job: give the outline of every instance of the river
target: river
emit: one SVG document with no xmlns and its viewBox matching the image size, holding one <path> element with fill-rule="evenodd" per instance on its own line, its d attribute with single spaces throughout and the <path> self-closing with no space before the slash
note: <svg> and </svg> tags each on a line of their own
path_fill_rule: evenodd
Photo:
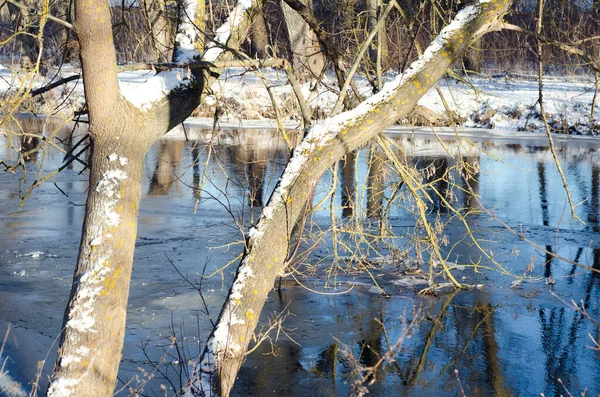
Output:
<svg viewBox="0 0 600 397">
<path fill-rule="evenodd" d="M 480 396 L 556 395 L 600 392 L 598 351 L 592 348 L 600 336 L 599 275 L 592 270 L 600 268 L 600 142 L 591 138 L 557 138 L 557 150 L 580 221 L 572 221 L 564 189 L 544 136 L 477 130 L 460 131 L 460 140 L 453 131 L 395 130 L 388 132 L 397 152 L 428 185 L 427 217 L 438 229 L 443 252 L 458 267 L 452 272 L 460 281 L 478 288 L 423 296 L 416 293 L 426 285 L 427 268 L 413 268 L 415 258 L 429 259 L 422 227 L 415 228 L 415 205 L 400 177 L 380 151 L 366 147 L 350 155 L 324 176 L 313 198 L 313 208 L 293 267 L 275 286 L 264 309 L 259 328 L 284 312 L 283 323 L 250 355 L 239 374 L 233 395 L 346 396 L 358 376 L 364 376 L 372 396 L 409 395 L 457 395 Z M 213 135 L 210 130 L 188 125 L 185 140 L 175 134 L 155 144 L 146 160 L 125 345 L 117 389 L 122 396 L 143 388 L 147 395 L 170 395 L 185 380 L 179 375 L 187 360 L 196 356 L 224 299 L 242 248 L 242 232 L 256 221 L 288 159 L 285 143 L 271 130 L 225 128 Z M 47 359 L 39 380 L 43 390 L 52 365 L 76 259 L 85 205 L 87 175 L 82 164 L 75 162 L 34 190 L 20 210 L 21 195 L 35 179 L 39 169 L 42 176 L 63 165 L 63 153 L 49 148 L 26 157 L 27 181 L 20 180 L 22 173 L 0 172 L 0 331 L 10 330 L 2 358 L 9 375 L 27 391 L 37 372 L 37 361 Z M 21 122 L 28 131 L 50 134 L 55 128 L 64 148 L 81 139 L 81 133 L 67 141 L 71 127 L 29 120 Z M 17 153 L 8 146 L 32 148 L 41 140 L 0 137 L 0 160 L 15 161 Z M 586 309 L 575 311 L 572 301 Z M 457 214 L 468 214 L 464 222 Z M 380 255 L 392 260 L 377 261 Z"/>
</svg>

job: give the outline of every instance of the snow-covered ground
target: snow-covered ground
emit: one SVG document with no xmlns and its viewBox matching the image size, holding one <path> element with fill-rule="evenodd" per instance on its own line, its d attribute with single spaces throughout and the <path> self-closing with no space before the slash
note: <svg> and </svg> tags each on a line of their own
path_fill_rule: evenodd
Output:
<svg viewBox="0 0 600 397">
<path fill-rule="evenodd" d="M 495 78 L 476 77 L 464 82 L 448 79 L 439 82 L 440 91 L 449 108 L 464 121 L 464 126 L 509 130 L 540 130 L 543 126 L 539 116 L 538 97 L 538 82 L 534 79 L 513 79 L 509 75 Z M 300 119 L 298 111 L 290 114 L 285 112 L 289 107 L 296 109 L 291 103 L 295 100 L 284 73 L 275 71 L 262 71 L 258 74 L 248 73 L 241 69 L 229 69 L 213 88 L 220 103 L 225 105 L 226 115 L 230 118 L 259 119 L 273 113 L 267 89 L 267 84 L 280 99 L 280 115 Z M 591 77 L 559 78 L 553 77 L 544 80 L 544 105 L 550 123 L 557 131 L 584 134 L 590 133 L 591 119 L 591 108 L 594 92 L 594 82 Z M 311 83 L 303 85 L 303 93 L 319 115 L 328 115 L 337 99 L 336 84 L 332 75 L 327 75 L 323 84 L 310 96 Z M 436 89 L 431 89 L 418 103 L 441 115 L 446 112 L 442 98 Z M 360 77 L 355 80 L 363 96 L 368 96 L 372 94 L 366 78 Z M 600 131 L 600 104 L 596 103 L 595 119 L 596 129 Z M 388 78 L 393 78 L 395 74 L 389 74 Z"/>
<path fill-rule="evenodd" d="M 538 84 L 535 78 L 513 78 L 509 74 L 496 77 L 474 77 L 466 81 L 447 79 L 439 82 L 441 97 L 437 90 L 431 89 L 418 103 L 443 116 L 447 114 L 444 101 L 455 116 L 459 116 L 464 126 L 518 131 L 527 130 L 543 130 L 538 104 Z M 271 69 L 248 71 L 242 68 L 232 68 L 226 70 L 212 88 L 213 93 L 197 111 L 196 116 L 212 117 L 217 106 L 223 111 L 222 121 L 256 120 L 275 119 L 277 114 L 284 121 L 297 121 L 301 119 L 299 107 L 284 72 Z M 590 119 L 594 92 L 594 79 L 590 76 L 570 77 L 549 77 L 544 80 L 544 104 L 548 119 L 555 132 L 577 134 L 600 134 L 600 99 L 596 102 L 595 120 Z M 44 94 L 46 100 L 37 102 L 44 113 L 55 112 L 54 106 L 63 103 L 57 111 L 65 113 L 83 106 L 83 84 L 78 80 L 54 89 L 51 93 Z M 337 98 L 335 78 L 332 74 L 327 74 L 322 84 L 313 90 L 314 83 L 303 84 L 303 94 L 309 101 L 317 117 L 324 117 L 331 111 Z M 143 87 L 159 80 L 153 71 L 142 70 L 124 72 L 119 75 L 123 91 L 127 93 L 126 97 L 135 102 L 137 96 L 146 96 Z M 19 86 L 24 78 L 10 69 L 0 66 L 0 92 L 6 93 L 13 86 Z M 366 97 L 373 94 L 366 78 L 359 76 L 355 79 L 362 95 Z M 38 78 L 32 85 L 36 89 L 43 86 L 50 80 Z M 61 72 L 62 78 L 78 71 L 70 67 Z M 269 88 L 275 98 L 277 113 L 268 92 Z M 389 73 L 387 79 L 395 78 L 395 73 Z M 168 86 L 170 82 L 165 80 L 163 85 Z"/>
</svg>

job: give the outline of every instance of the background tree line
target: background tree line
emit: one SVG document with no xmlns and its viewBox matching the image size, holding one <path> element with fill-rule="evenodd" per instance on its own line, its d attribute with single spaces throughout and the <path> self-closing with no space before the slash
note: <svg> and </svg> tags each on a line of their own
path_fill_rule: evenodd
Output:
<svg viewBox="0 0 600 397">
<path fill-rule="evenodd" d="M 119 64 L 142 62 L 168 62 L 172 56 L 174 37 L 181 9 L 181 2 L 169 0 L 142 0 L 141 2 L 125 1 L 112 3 L 113 31 Z M 375 73 L 377 53 L 375 49 L 378 45 L 382 70 L 402 70 L 409 59 L 417 55 L 415 48 L 426 46 L 451 19 L 462 4 L 457 0 L 427 1 L 404 0 L 391 10 L 370 49 L 370 62 L 361 63 L 362 72 Z M 544 38 L 555 43 L 544 48 L 543 59 L 546 73 L 559 74 L 590 72 L 589 67 L 577 55 L 561 49 L 555 44 L 564 43 L 574 46 L 597 59 L 600 55 L 600 8 L 590 0 L 549 0 L 544 4 L 543 31 Z M 317 41 L 300 17 L 292 14 L 284 0 L 268 0 L 253 21 L 251 34 L 241 48 L 252 56 L 260 59 L 275 56 L 294 62 L 294 54 L 313 57 L 315 65 L 307 65 L 296 58 L 294 68 L 298 76 L 304 79 L 317 77 L 325 62 L 324 58 L 318 59 L 320 51 Z M 350 61 L 383 11 L 383 3 L 379 0 L 319 0 L 305 3 L 345 61 Z M 515 31 L 506 30 L 490 34 L 475 43 L 460 66 L 472 72 L 497 73 L 505 72 L 522 73 L 535 69 L 538 59 L 535 51 L 536 37 Z M 40 48 L 34 34 L 40 19 L 27 10 L 43 9 L 41 0 L 24 0 L 20 2 L 5 2 L 0 9 L 0 41 L 8 43 L 0 48 L 0 55 L 3 64 L 30 64 Z M 78 44 L 69 29 L 52 20 L 45 25 L 44 44 L 44 66 L 58 66 L 65 62 L 78 63 Z M 533 32 L 537 19 L 536 1 L 519 0 L 515 4 L 505 21 Z M 220 2 L 209 0 L 205 5 L 208 16 L 205 22 L 208 38 L 226 17 L 234 2 L 230 1 Z M 62 0 L 48 3 L 51 14 L 65 21 L 72 21 L 72 4 Z M 8 41 L 15 34 L 19 40 Z M 302 48 L 301 40 L 310 42 Z"/>
<path fill-rule="evenodd" d="M 167 62 L 172 58 L 173 43 L 181 2 L 169 0 L 145 0 L 141 2 L 125 1 L 112 3 L 113 30 L 119 63 L 138 62 Z M 371 48 L 380 45 L 382 70 L 400 70 L 406 66 L 406 59 L 416 56 L 415 46 L 424 46 L 434 38 L 462 4 L 457 0 L 426 1 L 405 0 L 390 12 Z M 375 0 L 318 0 L 307 4 L 333 44 L 346 61 L 350 61 L 383 10 L 383 2 Z M 543 34 L 550 41 L 573 45 L 597 59 L 600 54 L 600 46 L 596 45 L 600 37 L 600 8 L 588 0 L 548 0 L 544 7 Z M 534 69 L 537 62 L 535 37 L 507 30 L 490 34 L 476 42 L 465 58 L 463 65 L 467 71 L 491 73 L 509 72 L 520 73 Z M 253 21 L 251 34 L 241 47 L 255 58 L 280 57 L 293 62 L 298 40 L 308 38 L 308 29 L 298 37 L 293 34 L 301 28 L 302 20 L 289 15 L 288 8 L 284 0 L 268 0 Z M 0 40 L 8 43 L 0 48 L 0 54 L 3 64 L 21 63 L 27 66 L 36 55 L 39 47 L 34 34 L 39 18 L 26 10 L 42 8 L 41 0 L 24 0 L 17 5 L 6 1 L 0 9 Z M 44 43 L 44 66 L 58 66 L 65 62 L 78 63 L 78 43 L 68 29 L 53 21 L 48 21 L 45 28 Z M 558 74 L 589 72 L 587 65 L 574 54 L 562 50 L 554 44 L 544 50 L 543 60 L 547 73 Z M 521 0 L 516 2 L 506 21 L 533 32 L 537 18 L 536 1 Z M 208 15 L 206 26 L 208 36 L 226 17 L 233 1 L 219 2 L 209 0 L 205 5 Z M 72 21 L 72 4 L 62 0 L 49 3 L 49 13 L 66 21 Z M 318 76 L 317 70 L 324 65 L 324 59 L 319 59 L 316 68 L 293 64 L 297 74 L 305 78 Z M 371 62 L 360 65 L 364 72 L 374 72 L 376 60 L 375 50 L 370 52 Z M 311 44 L 314 51 L 319 52 L 317 41 Z M 15 34 L 20 40 L 8 41 Z"/>
</svg>

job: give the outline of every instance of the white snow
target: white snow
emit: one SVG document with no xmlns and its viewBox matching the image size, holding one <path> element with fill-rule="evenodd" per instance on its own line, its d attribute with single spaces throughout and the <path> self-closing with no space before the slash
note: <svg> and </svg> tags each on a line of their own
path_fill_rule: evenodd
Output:
<svg viewBox="0 0 600 397">
<path fill-rule="evenodd" d="M 176 61 L 182 63 L 191 62 L 196 57 L 200 55 L 195 49 L 195 45 L 197 34 L 196 29 L 193 23 L 197 10 L 198 0 L 187 0 L 185 7 L 185 15 L 183 15 L 176 37 L 176 40 L 178 44 L 178 52 L 176 56 Z"/>
<path fill-rule="evenodd" d="M 147 70 L 119 73 L 119 79 L 120 91 L 124 98 L 143 111 L 149 110 L 154 102 L 158 101 L 175 89 L 189 85 L 193 80 L 190 70 L 184 67 L 156 74 Z M 188 0 L 186 6 L 186 15 L 183 19 L 176 37 L 179 46 L 176 58 L 177 62 L 182 65 L 192 61 L 200 55 L 195 48 L 195 44 L 197 35 L 196 28 L 192 22 L 197 10 L 197 0 Z M 252 0 L 239 0 L 236 6 L 232 9 L 228 18 L 217 30 L 214 41 L 207 45 L 207 49 L 203 55 L 203 60 L 211 62 L 216 61 L 223 51 L 222 47 L 228 40 L 232 30 L 241 23 L 246 12 L 252 5 Z"/>
<path fill-rule="evenodd" d="M 103 282 L 111 270 L 108 261 L 110 253 L 104 252 L 103 247 L 104 237 L 110 237 L 109 228 L 118 226 L 120 219 L 115 207 L 120 196 L 120 189 L 127 178 L 127 173 L 119 167 L 127 163 L 127 158 L 113 153 L 106 157 L 110 168 L 104 173 L 94 189 L 98 194 L 98 202 L 102 204 L 97 212 L 99 219 L 99 226 L 89 230 L 87 238 L 89 242 L 82 253 L 83 261 L 89 261 L 89 263 L 83 263 L 82 267 L 89 269 L 79 277 L 75 299 L 70 311 L 66 327 L 71 330 L 66 336 L 71 344 L 79 343 L 79 334 L 97 332 L 94 328 L 96 321 L 94 314 L 96 303 L 96 298 L 102 291 L 104 287 Z M 58 378 L 53 381 L 49 390 L 49 396 L 68 396 L 72 394 L 70 389 L 79 382 L 79 379 L 72 379 Z M 70 365 L 82 362 L 90 353 L 90 347 L 81 344 L 74 353 L 61 357 L 61 366 L 66 367 Z"/>
<path fill-rule="evenodd" d="M 201 374 L 201 390 L 210 390 L 210 378 L 215 368 L 215 364 L 219 362 L 222 356 L 237 352 L 241 350 L 241 346 L 235 341 L 231 340 L 230 328 L 234 325 L 241 325 L 246 324 L 245 320 L 238 318 L 232 310 L 236 306 L 238 305 L 243 297 L 241 292 L 243 288 L 248 280 L 255 277 L 246 257 L 239 270 L 227 302 L 223 314 L 207 344 L 207 352 L 199 366 Z"/>
<path fill-rule="evenodd" d="M 238 305 L 239 301 L 243 296 L 241 292 L 243 288 L 248 280 L 255 277 L 251 268 L 247 260 L 246 259 L 240 267 L 239 267 L 237 276 L 232 288 L 230 296 L 230 302 L 234 305 Z"/>
<path fill-rule="evenodd" d="M 452 111 L 464 118 L 466 126 L 516 130 L 525 128 L 541 131 L 542 125 L 537 116 L 537 110 L 530 112 L 537 100 L 537 83 L 532 75 L 525 80 L 521 79 L 488 78 L 474 77 L 470 82 L 475 89 L 468 85 L 450 80 L 440 82 L 440 88 Z M 231 68 L 224 71 L 221 77 L 211 88 L 217 94 L 207 98 L 201 110 L 206 115 L 214 115 L 214 107 L 218 105 L 224 107 L 225 113 L 222 119 L 239 123 L 273 117 L 274 112 L 265 84 L 271 86 L 280 109 L 293 106 L 288 106 L 295 98 L 284 73 L 267 68 L 256 72 L 237 68 Z M 589 134 L 593 81 L 592 76 L 572 76 L 568 77 L 547 77 L 544 81 L 544 93 L 545 107 L 553 124 L 571 126 L 576 133 Z M 124 97 L 142 110 L 150 109 L 151 104 L 176 88 L 191 83 L 188 69 L 181 68 L 167 73 L 156 74 L 151 71 L 124 72 L 119 74 L 120 86 Z M 387 73 L 388 87 L 392 89 L 417 71 L 425 60 L 442 45 L 445 38 L 473 16 L 474 6 L 470 6 L 458 14 L 457 19 L 442 31 L 442 36 L 436 39 L 423 57 L 412 65 L 403 76 L 393 72 Z M 337 86 L 332 72 L 325 75 L 325 85 L 321 85 L 311 97 L 310 106 L 321 114 L 328 114 L 337 98 L 337 94 L 326 88 Z M 232 11 L 230 17 L 217 31 L 216 39 L 220 42 L 226 42 L 232 26 L 242 21 L 243 13 L 252 4 L 251 0 L 241 0 Z M 54 92 L 62 92 L 62 96 L 73 108 L 83 104 L 83 88 L 81 83 L 72 82 Z M 433 88 L 418 103 L 440 113 L 446 112 L 437 93 Z M 20 81 L 12 69 L 0 69 L 0 91 L 8 91 L 11 80 Z M 371 96 L 371 86 L 363 76 L 356 76 L 355 81 L 362 95 Z M 213 42 L 203 59 L 214 60 L 222 49 Z M 309 95 L 310 82 L 303 85 L 302 90 L 306 99 Z M 483 122 L 478 119 L 486 112 L 496 113 Z M 73 74 L 76 70 L 68 66 L 62 77 Z M 600 102 L 596 110 L 596 123 L 600 123 Z M 368 104 L 374 104 L 382 96 L 374 96 L 369 99 Z M 297 112 L 290 116 L 298 121 L 301 115 Z M 40 79 L 34 86 L 41 86 L 45 83 Z M 189 2 L 188 7 L 195 7 L 195 2 Z M 192 8 L 188 8 L 188 14 L 192 15 Z"/>
<path fill-rule="evenodd" d="M 457 14 L 454 20 L 442 30 L 440 34 L 417 60 L 403 73 L 385 84 L 381 91 L 364 101 L 355 108 L 324 120 L 313 125 L 304 139 L 294 150 L 293 155 L 285 170 L 269 203 L 262 212 L 255 236 L 262 236 L 264 222 L 271 218 L 280 204 L 286 199 L 288 188 L 293 181 L 295 181 L 310 155 L 316 148 L 321 147 L 331 140 L 334 136 L 342 130 L 343 126 L 352 124 L 356 120 L 364 116 L 379 104 L 386 102 L 395 95 L 397 88 L 420 71 L 433 56 L 437 52 L 441 50 L 449 38 L 477 15 L 478 8 L 474 6 L 467 6 Z"/>
<path fill-rule="evenodd" d="M 150 109 L 153 103 L 160 100 L 166 95 L 176 88 L 187 86 L 192 82 L 192 78 L 188 69 L 183 68 L 179 68 L 157 74 L 151 71 L 146 70 L 123 72 L 119 74 L 119 85 L 122 96 L 135 106 L 143 111 Z"/>
<path fill-rule="evenodd" d="M 22 256 L 27 257 L 33 257 L 31 258 L 37 259 L 46 254 L 42 251 L 34 251 L 22 255 Z"/>
<path fill-rule="evenodd" d="M 88 271 L 83 274 L 79 281 L 80 288 L 77 292 L 74 305 L 71 311 L 69 320 L 66 326 L 79 332 L 94 332 L 95 319 L 93 315 L 96 296 L 102 291 L 102 282 L 110 270 L 107 265 L 107 257 L 95 255 Z M 100 218 L 100 226 L 95 230 L 89 232 L 89 245 L 97 249 L 101 248 L 104 236 L 108 233 L 108 228 L 119 226 L 120 216 L 114 209 L 120 196 L 119 190 L 122 184 L 127 178 L 126 172 L 119 168 L 111 168 L 104 173 L 101 179 L 95 186 L 95 190 L 102 198 L 103 205 L 98 211 Z M 114 153 L 108 156 L 109 164 L 121 163 L 120 159 L 126 159 Z"/>
<path fill-rule="evenodd" d="M 160 100 L 176 88 L 188 86 L 193 80 L 190 69 L 183 67 L 156 74 L 152 71 L 145 70 L 119 73 L 119 80 L 120 91 L 124 98 L 143 111 L 149 110 L 153 103 Z M 176 37 L 179 46 L 176 58 L 177 62 L 182 65 L 192 61 L 200 55 L 195 48 L 197 34 L 196 29 L 190 18 L 194 18 L 197 8 L 197 0 L 188 0 L 186 6 L 186 15 L 183 19 Z M 218 28 L 213 42 L 209 44 L 203 56 L 203 60 L 213 62 L 220 56 L 223 51 L 222 47 L 228 40 L 232 30 L 242 22 L 245 13 L 252 5 L 252 0 L 239 0 L 237 5 L 233 8 L 227 20 Z"/>
<path fill-rule="evenodd" d="M 90 351 L 90 349 L 84 346 L 81 346 L 76 350 L 77 354 L 82 355 L 87 355 Z"/>
<path fill-rule="evenodd" d="M 71 392 L 70 388 L 78 384 L 80 379 L 56 378 L 52 383 L 49 388 L 47 395 L 49 397 L 71 397 Z"/>
<path fill-rule="evenodd" d="M 251 242 L 254 241 L 258 240 L 261 236 L 262 238 L 262 233 L 258 231 L 259 230 L 255 227 L 253 227 L 249 230 L 248 235 Z"/>
<path fill-rule="evenodd" d="M 230 12 L 230 14 L 227 19 L 217 30 L 214 39 L 208 46 L 202 58 L 204 61 L 213 62 L 220 56 L 223 51 L 222 45 L 225 45 L 229 39 L 232 30 L 243 22 L 243 19 L 246 12 L 253 4 L 253 0 L 238 0 L 237 4 Z"/>
<path fill-rule="evenodd" d="M 438 85 L 450 109 L 464 120 L 467 127 L 479 127 L 517 131 L 527 126 L 528 130 L 542 131 L 543 127 L 538 117 L 539 109 L 536 105 L 538 97 L 538 83 L 533 76 L 502 76 L 489 77 L 470 77 L 468 84 L 450 79 L 439 81 Z M 242 73 L 240 68 L 226 70 L 222 77 L 212 88 L 220 99 L 220 105 L 224 107 L 225 113 L 220 124 L 230 126 L 256 128 L 262 126 L 277 128 L 274 122 L 269 123 L 263 117 L 274 114 L 267 91 L 255 72 Z M 544 78 L 544 104 L 550 120 L 563 121 L 576 129 L 576 133 L 587 134 L 589 129 L 593 88 L 593 76 L 553 77 Z M 287 83 L 283 74 L 272 70 L 261 70 L 277 98 L 279 105 L 294 100 L 291 88 Z M 336 94 L 321 86 L 310 102 L 311 107 L 325 115 L 330 112 L 337 98 Z M 432 88 L 420 99 L 419 104 L 441 114 L 446 112 L 438 92 Z M 368 96 L 370 92 L 370 85 L 364 77 L 358 76 L 355 80 L 362 94 Z M 282 121 L 290 128 L 298 124 L 300 117 L 299 113 L 293 113 L 290 118 Z M 498 113 L 487 123 L 481 123 L 476 120 L 488 110 Z M 336 86 L 335 77 L 328 73 L 325 77 L 325 83 L 329 86 Z M 211 116 L 214 111 L 214 104 L 205 103 L 207 110 L 203 113 Z M 596 123 L 600 123 L 600 100 L 596 105 Z M 398 77 L 396 73 L 390 72 L 387 76 L 391 81 Z M 195 119 L 188 119 L 187 123 L 195 123 Z M 308 83 L 302 87 L 308 91 Z"/>
<path fill-rule="evenodd" d="M 223 320 L 219 322 L 212 336 L 207 343 L 207 346 L 209 353 L 201 363 L 200 366 L 203 371 L 211 370 L 215 362 L 215 358 L 223 354 L 227 354 L 232 345 L 230 330 L 231 325 L 241 325 L 245 324 L 245 321 L 236 317 L 231 311 L 231 307 L 227 305 L 223 316 Z"/>
<path fill-rule="evenodd" d="M 63 367 L 68 365 L 71 363 L 75 363 L 83 361 L 81 360 L 83 359 L 79 356 L 73 355 L 69 355 L 67 356 L 63 356 L 61 359 L 61 366 L 63 366 Z"/>
</svg>

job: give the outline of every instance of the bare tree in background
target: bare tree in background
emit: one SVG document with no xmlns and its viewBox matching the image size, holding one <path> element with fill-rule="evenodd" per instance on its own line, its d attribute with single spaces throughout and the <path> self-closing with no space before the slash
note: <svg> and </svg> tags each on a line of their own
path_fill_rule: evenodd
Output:
<svg viewBox="0 0 600 397">
<path fill-rule="evenodd" d="M 163 63 L 172 61 L 173 55 L 173 30 L 172 23 L 167 11 L 167 5 L 165 0 L 144 0 L 141 5 L 145 15 L 149 30 L 151 33 L 150 37 L 152 41 L 152 46 L 154 50 L 153 57 L 148 61 Z"/>
<path fill-rule="evenodd" d="M 297 14 L 291 7 L 282 0 L 281 5 L 284 17 L 290 44 L 290 48 L 292 55 L 292 63 L 296 76 L 302 81 L 314 78 L 320 75 L 325 65 L 325 59 L 315 32 L 309 26 L 302 17 Z M 312 0 L 302 1 L 308 9 L 312 11 Z"/>
</svg>

